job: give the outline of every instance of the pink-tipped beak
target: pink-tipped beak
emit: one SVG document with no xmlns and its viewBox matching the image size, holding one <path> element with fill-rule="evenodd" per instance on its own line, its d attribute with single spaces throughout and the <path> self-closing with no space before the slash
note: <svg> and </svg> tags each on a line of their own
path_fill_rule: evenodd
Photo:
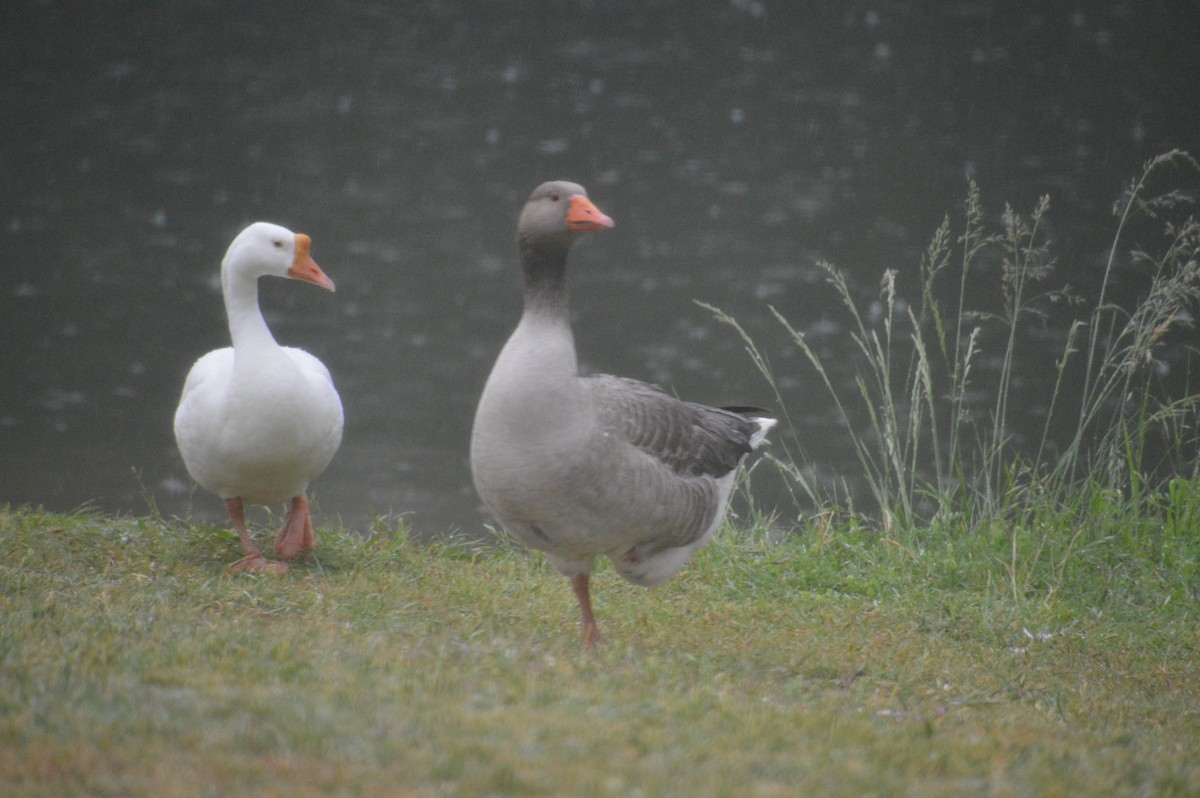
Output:
<svg viewBox="0 0 1200 798">
<path fill-rule="evenodd" d="M 289 277 L 311 283 L 331 291 L 336 290 L 333 282 L 322 270 L 312 258 L 310 254 L 311 246 L 311 240 L 309 236 L 302 234 L 296 234 L 295 238 L 296 244 L 294 261 L 287 273 Z"/>
<path fill-rule="evenodd" d="M 614 227 L 614 221 L 608 216 L 599 210 L 587 197 L 580 195 L 575 195 L 570 197 L 566 223 L 571 230 L 578 231 L 595 231 Z"/>
</svg>

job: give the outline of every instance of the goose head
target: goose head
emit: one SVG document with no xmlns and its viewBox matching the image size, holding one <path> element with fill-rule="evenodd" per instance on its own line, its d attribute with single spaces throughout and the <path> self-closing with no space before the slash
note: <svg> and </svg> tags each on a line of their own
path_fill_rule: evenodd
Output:
<svg viewBox="0 0 1200 798">
<path fill-rule="evenodd" d="M 261 276 L 275 276 L 296 279 L 311 283 L 331 291 L 335 290 L 334 284 L 311 257 L 311 239 L 307 235 L 295 233 L 281 226 L 265 222 L 256 222 L 243 230 L 231 243 L 222 264 L 222 272 L 224 280 L 244 279 L 255 280 Z"/>
<path fill-rule="evenodd" d="M 541 184 L 534 190 L 523 209 L 518 222 L 518 239 L 527 244 L 535 242 L 563 248 L 567 248 L 578 234 L 610 228 L 614 226 L 613 220 L 598 209 L 587 196 L 586 190 L 580 185 L 565 181 L 554 181 Z"/>
</svg>

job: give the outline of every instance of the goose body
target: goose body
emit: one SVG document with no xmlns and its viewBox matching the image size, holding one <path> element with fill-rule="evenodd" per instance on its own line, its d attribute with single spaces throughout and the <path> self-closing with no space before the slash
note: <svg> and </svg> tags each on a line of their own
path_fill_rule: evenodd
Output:
<svg viewBox="0 0 1200 798">
<path fill-rule="evenodd" d="M 283 572 L 287 565 L 265 558 L 252 542 L 245 528 L 243 504 L 292 504 L 274 548 L 287 560 L 315 547 L 306 495 L 308 483 L 323 471 L 339 448 L 343 424 L 342 406 L 328 370 L 318 358 L 300 349 L 279 346 L 267 326 L 258 305 L 257 278 L 269 275 L 299 279 L 333 291 L 334 285 L 310 257 L 310 239 L 276 225 L 260 222 L 249 226 L 233 240 L 222 264 L 222 286 L 233 345 L 207 353 L 191 366 L 173 422 L 177 444 L 189 473 L 198 484 L 222 498 L 241 539 L 244 557 L 236 567 L 244 570 Z"/>
<path fill-rule="evenodd" d="M 758 445 L 775 422 L 758 411 L 713 408 L 676 399 L 643 382 L 608 375 L 580 376 L 568 313 L 564 268 L 569 246 L 580 233 L 614 225 L 587 197 L 582 186 L 558 181 L 535 189 L 518 223 L 518 247 L 526 281 L 523 317 L 498 356 L 478 404 L 471 440 L 471 466 L 477 493 L 507 533 L 525 546 L 543 551 L 558 570 L 570 578 L 581 607 L 585 645 L 599 638 L 590 603 L 588 579 L 596 557 L 609 556 L 620 576 L 637 585 L 656 586 L 677 573 L 689 556 L 707 542 L 722 521 L 740 462 Z"/>
</svg>

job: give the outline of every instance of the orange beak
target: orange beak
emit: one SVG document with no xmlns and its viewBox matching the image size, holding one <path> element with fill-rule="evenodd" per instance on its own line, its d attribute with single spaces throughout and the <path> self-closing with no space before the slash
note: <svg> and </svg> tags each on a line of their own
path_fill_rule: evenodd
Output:
<svg viewBox="0 0 1200 798">
<path fill-rule="evenodd" d="M 566 222 L 569 229 L 580 232 L 601 230 L 614 227 L 614 221 L 598 209 L 587 197 L 580 195 L 570 196 Z"/>
<path fill-rule="evenodd" d="M 311 240 L 309 236 L 302 234 L 296 234 L 295 239 L 296 244 L 294 261 L 287 273 L 288 277 L 312 283 L 330 291 L 335 291 L 334 283 L 322 270 L 310 256 Z"/>
</svg>

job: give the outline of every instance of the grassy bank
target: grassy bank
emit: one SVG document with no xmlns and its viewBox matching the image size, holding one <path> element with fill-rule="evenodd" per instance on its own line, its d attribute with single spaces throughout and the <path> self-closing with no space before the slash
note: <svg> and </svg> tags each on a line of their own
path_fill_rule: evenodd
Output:
<svg viewBox="0 0 1200 798">
<path fill-rule="evenodd" d="M 1200 591 L 1200 487 L 1181 482 L 1173 509 L 1132 519 L 1097 496 L 1093 515 L 957 535 L 938 532 L 898 540 L 816 521 L 798 538 L 771 543 L 762 529 L 726 530 L 673 581 L 653 591 L 631 587 L 603 569 L 594 582 L 605 643 L 592 655 L 581 651 L 571 590 L 540 558 L 502 547 L 415 543 L 382 523 L 371 538 L 320 529 L 318 557 L 281 578 L 228 573 L 235 546 L 219 528 L 164 521 L 0 509 L 0 792 L 8 796 L 153 795 L 1190 795 L 1200 792 L 1200 657 L 1196 606 Z M 1055 524 L 1080 524 L 1066 536 Z"/>
<path fill-rule="evenodd" d="M 1025 219 L 1007 208 L 996 231 L 973 184 L 959 222 L 947 216 L 919 264 L 915 300 L 903 300 L 897 271 L 885 273 L 879 300 L 863 309 L 844 272 L 826 263 L 828 282 L 851 320 L 851 381 L 836 379 L 802 330 L 775 314 L 808 368 L 805 385 L 826 391 L 858 464 L 870 510 L 856 509 L 850 474 L 821 475 L 765 352 L 727 315 L 777 397 L 783 424 L 767 458 L 794 492 L 797 533 L 778 539 L 770 518 L 737 518 L 672 581 L 652 592 L 630 586 L 602 568 L 592 585 L 605 643 L 583 652 L 572 591 L 541 557 L 499 545 L 415 542 L 383 521 L 367 535 L 320 529 L 318 555 L 280 578 L 230 573 L 237 538 L 221 528 L 173 521 L 0 509 L 0 795 L 773 796 L 1047 796 L 1200 795 L 1200 405 L 1187 335 L 1200 308 L 1200 226 L 1185 191 L 1155 188 L 1162 177 L 1200 164 L 1174 150 L 1148 162 L 1118 202 L 1114 242 L 1090 310 L 1067 289 L 1045 288 L 1055 263 L 1043 234 L 1048 198 Z M 1019 390 L 1023 370 L 1049 351 L 1027 327 L 1069 309 L 1046 396 Z M 1014 407 L 1041 404 L 1044 429 L 1026 441 L 1014 434 Z M 966 304 L 974 280 L 993 286 L 992 309 Z M 1148 223 L 1157 245 L 1122 254 Z M 1109 286 L 1140 285 L 1118 305 Z"/>
</svg>

